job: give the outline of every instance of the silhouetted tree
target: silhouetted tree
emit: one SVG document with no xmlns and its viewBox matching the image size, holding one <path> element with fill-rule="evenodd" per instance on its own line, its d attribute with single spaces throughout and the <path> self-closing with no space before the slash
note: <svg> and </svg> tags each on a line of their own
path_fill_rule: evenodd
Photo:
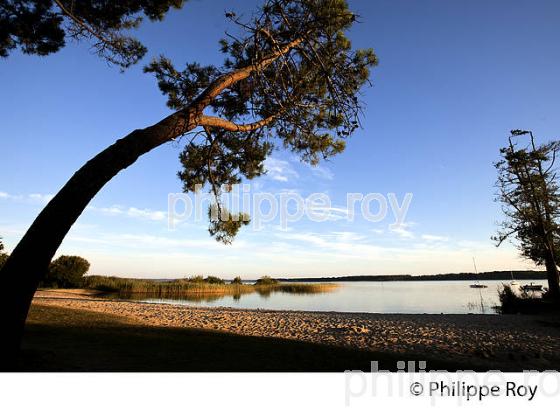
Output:
<svg viewBox="0 0 560 410">
<path fill-rule="evenodd" d="M 79 256 L 69 256 L 63 255 L 52 261 L 42 284 L 47 287 L 72 288 L 77 288 L 83 286 L 83 278 L 90 268 L 90 263 L 85 259 Z"/>
<path fill-rule="evenodd" d="M 162 20 L 170 8 L 181 8 L 184 2 L 180 0 L 136 0 L 118 1 L 96 0 L 0 0 L 0 57 L 7 57 L 12 50 L 18 48 L 28 54 L 47 55 L 58 51 L 63 48 L 68 37 L 79 41 L 88 39 L 94 52 L 109 62 L 125 68 L 139 61 L 146 53 L 146 47 L 136 39 L 126 34 L 131 29 L 138 28 L 144 16 L 151 20 Z"/>
<path fill-rule="evenodd" d="M 242 280 L 240 276 L 236 276 L 231 282 L 231 284 L 237 285 L 241 285 L 242 284 Z"/>
<path fill-rule="evenodd" d="M 99 190 L 119 172 L 132 164 L 142 155 L 163 144 L 189 135 L 180 158 L 182 169 L 179 175 L 186 191 L 193 191 L 197 184 L 204 184 L 216 195 L 215 207 L 220 208 L 219 191 L 221 186 L 239 182 L 243 178 L 251 179 L 264 173 L 263 163 L 275 145 L 280 145 L 300 155 L 302 159 L 312 164 L 343 151 L 346 139 L 358 126 L 360 107 L 358 92 L 368 80 L 371 67 L 378 62 L 372 49 L 354 50 L 345 33 L 357 19 L 344 0 L 268 0 L 249 21 L 241 21 L 232 13 L 227 14 L 238 31 L 221 42 L 221 51 L 227 55 L 223 66 L 203 66 L 193 62 L 180 71 L 167 59 L 162 57 L 152 62 L 145 70 L 155 74 L 161 91 L 168 96 L 168 105 L 176 111 L 154 125 L 134 131 L 103 151 L 79 169 L 43 210 L 16 247 L 0 273 L 10 291 L 8 296 L 1 298 L 0 312 L 3 316 L 4 336 L 1 340 L 6 345 L 2 352 L 11 352 L 18 348 L 24 323 L 31 300 L 39 282 L 45 275 L 49 262 L 70 228 Z M 210 220 L 210 233 L 223 242 L 229 242 L 246 220 L 238 215 L 225 221 Z"/>
<path fill-rule="evenodd" d="M 4 264 L 8 257 L 8 254 L 4 253 L 4 246 L 1 239 L 2 239 L 0 236 L 0 269 L 2 268 Z"/>
<path fill-rule="evenodd" d="M 508 146 L 500 150 L 502 159 L 494 165 L 498 169 L 497 199 L 503 204 L 502 208 L 506 218 L 502 223 L 502 227 L 495 239 L 499 245 L 509 238 L 517 245 L 522 255 L 538 264 L 546 266 L 549 289 L 548 295 L 555 300 L 560 301 L 558 261 L 560 246 L 560 196 L 555 165 L 555 161 L 560 148 L 560 141 L 555 141 L 537 146 L 532 131 L 512 130 Z M 530 142 L 522 147 L 513 140 L 524 135 L 529 135 Z"/>
</svg>

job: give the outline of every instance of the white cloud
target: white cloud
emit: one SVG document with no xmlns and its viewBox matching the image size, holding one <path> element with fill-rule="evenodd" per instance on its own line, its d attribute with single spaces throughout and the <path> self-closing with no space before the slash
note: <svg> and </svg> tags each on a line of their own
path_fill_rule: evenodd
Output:
<svg viewBox="0 0 560 410">
<path fill-rule="evenodd" d="M 299 175 L 288 161 L 281 160 L 270 157 L 265 160 L 264 165 L 268 176 L 274 180 L 282 182 L 288 182 L 292 178 L 298 178 Z"/>
<path fill-rule="evenodd" d="M 283 234 L 275 234 L 283 239 L 300 241 L 310 243 L 317 246 L 323 247 L 328 245 L 328 242 L 322 237 L 316 234 L 310 233 L 287 233 Z"/>
<path fill-rule="evenodd" d="M 128 216 L 136 218 L 147 219 L 155 221 L 160 221 L 166 219 L 167 213 L 162 211 L 155 211 L 148 209 L 139 209 L 132 207 L 128 209 L 127 214 Z"/>
<path fill-rule="evenodd" d="M 391 232 L 399 236 L 400 238 L 405 239 L 411 239 L 415 237 L 414 233 L 409 230 L 410 227 L 413 226 L 413 223 L 405 223 L 395 226 L 390 226 L 389 228 Z"/>
<path fill-rule="evenodd" d="M 318 165 L 312 166 L 314 165 L 309 165 L 310 168 L 312 173 L 316 176 L 323 179 L 330 180 L 334 179 L 334 173 L 329 169 L 323 166 Z"/>
<path fill-rule="evenodd" d="M 143 209 L 132 207 L 126 208 L 118 205 L 114 205 L 109 207 L 102 207 L 88 206 L 87 209 L 104 214 L 110 216 L 125 216 L 139 219 L 157 221 L 161 221 L 167 218 L 167 212 L 152 210 L 147 208 Z"/>
<path fill-rule="evenodd" d="M 167 213 L 163 211 L 152 210 L 147 208 L 143 209 L 132 207 L 124 207 L 119 205 L 115 205 L 108 207 L 98 207 L 90 205 L 85 209 L 88 210 L 111 216 L 125 216 L 139 219 L 157 221 L 161 221 L 167 219 Z M 22 203 L 45 205 L 55 196 L 52 194 L 43 194 L 39 193 L 23 194 L 14 195 L 0 190 L 0 200 L 7 200 Z"/>
<path fill-rule="evenodd" d="M 317 215 L 321 217 L 325 217 L 327 220 L 334 221 L 345 219 L 349 219 L 352 215 L 352 213 L 349 209 L 345 207 L 333 206 L 320 206 L 312 202 L 308 202 L 305 206 L 307 211 L 312 212 Z"/>
<path fill-rule="evenodd" d="M 322 276 L 356 274 L 420 273 L 461 272 L 471 268 L 473 254 L 482 270 L 492 270 L 502 266 L 522 267 L 523 261 L 516 260 L 515 249 L 497 249 L 488 245 L 475 251 L 453 247 L 429 247 L 430 243 L 418 243 L 424 247 L 416 248 L 414 242 L 401 246 L 381 246 L 370 242 L 371 238 L 354 231 L 338 231 L 322 232 L 298 231 L 284 232 L 271 230 L 270 235 L 254 234 L 244 235 L 244 240 L 237 239 L 232 246 L 224 246 L 206 235 L 194 236 L 192 232 L 186 236 L 168 233 L 159 235 L 143 234 L 125 234 L 102 232 L 73 235 L 68 237 L 61 252 L 82 254 L 92 262 L 92 273 L 141 274 L 151 277 L 177 277 L 184 273 L 188 275 L 198 273 L 232 276 L 240 274 L 245 278 L 258 277 L 264 272 L 282 277 L 299 276 Z"/>
<path fill-rule="evenodd" d="M 188 239 L 178 238 L 162 235 L 134 234 L 97 233 L 97 237 L 93 238 L 91 236 L 79 235 L 69 235 L 66 239 L 67 242 L 76 242 L 110 246 L 111 250 L 130 249 L 147 249 L 157 251 L 168 251 L 172 249 L 177 250 L 202 249 L 218 251 L 226 247 L 219 243 L 212 238 L 207 237 L 202 240 L 198 239 Z M 227 248 L 244 248 L 245 242 L 241 240 L 236 240 Z"/>
<path fill-rule="evenodd" d="M 420 237 L 423 239 L 423 240 L 431 242 L 446 242 L 450 239 L 447 237 L 434 235 L 426 234 L 425 234 Z"/>
<path fill-rule="evenodd" d="M 34 193 L 22 195 L 14 195 L 0 190 L 0 199 L 10 200 L 22 203 L 27 203 L 44 205 L 48 203 L 54 196 L 53 194 L 46 194 Z"/>
<path fill-rule="evenodd" d="M 103 214 L 112 216 L 115 215 L 120 215 L 124 214 L 124 210 L 120 207 L 115 205 L 114 206 L 108 207 L 104 207 L 98 208 L 93 206 L 89 206 L 88 209 L 90 210 L 97 211 Z"/>
<path fill-rule="evenodd" d="M 340 251 L 345 250 L 350 250 L 353 246 L 357 246 L 362 241 L 368 237 L 351 231 L 338 231 L 336 232 L 332 232 L 321 234 L 312 232 L 288 233 L 279 233 L 275 235 L 285 240 L 305 242 L 316 246 L 320 248 Z"/>
<path fill-rule="evenodd" d="M 363 240 L 367 238 L 366 236 L 349 231 L 344 231 L 340 232 L 333 232 L 333 233 L 338 241 L 346 242 L 359 241 Z"/>
<path fill-rule="evenodd" d="M 29 199 L 35 202 L 42 204 L 47 204 L 54 196 L 54 194 L 43 194 L 36 193 L 28 195 Z"/>
</svg>

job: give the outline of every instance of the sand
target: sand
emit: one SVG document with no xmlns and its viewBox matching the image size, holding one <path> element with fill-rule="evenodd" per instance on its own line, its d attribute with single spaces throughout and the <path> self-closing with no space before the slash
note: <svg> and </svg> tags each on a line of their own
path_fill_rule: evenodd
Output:
<svg viewBox="0 0 560 410">
<path fill-rule="evenodd" d="M 361 349 L 390 352 L 403 354 L 403 361 L 410 355 L 464 362 L 467 369 L 469 364 L 502 369 L 517 368 L 524 362 L 523 369 L 560 369 L 560 318 L 512 315 L 440 314 L 386 314 L 249 310 L 226 308 L 206 308 L 101 299 L 91 292 L 77 291 L 38 291 L 34 300 L 34 304 L 85 310 L 122 316 L 146 326 L 183 327 L 214 330 L 244 335 L 274 337 Z"/>
</svg>

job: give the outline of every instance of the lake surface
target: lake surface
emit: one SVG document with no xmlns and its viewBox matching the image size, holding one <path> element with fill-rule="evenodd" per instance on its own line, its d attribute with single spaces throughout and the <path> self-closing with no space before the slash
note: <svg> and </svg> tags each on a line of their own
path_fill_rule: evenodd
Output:
<svg viewBox="0 0 560 410">
<path fill-rule="evenodd" d="M 255 293 L 238 296 L 215 296 L 194 300 L 144 299 L 144 302 L 177 304 L 204 307 L 227 307 L 247 309 L 288 310 L 353 312 L 387 313 L 471 313 L 496 314 L 493 307 L 499 304 L 498 291 L 506 281 L 480 281 L 488 288 L 478 289 L 469 288 L 473 281 L 420 281 L 392 282 L 337 282 L 340 286 L 332 292 L 317 294 L 292 294 L 275 292 L 265 296 Z M 533 280 L 534 283 L 548 286 L 545 280 Z"/>
</svg>

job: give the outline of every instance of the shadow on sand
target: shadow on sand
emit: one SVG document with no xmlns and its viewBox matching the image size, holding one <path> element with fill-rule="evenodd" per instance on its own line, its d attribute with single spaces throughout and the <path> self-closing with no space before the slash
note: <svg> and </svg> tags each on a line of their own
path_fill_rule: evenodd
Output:
<svg viewBox="0 0 560 410">
<path fill-rule="evenodd" d="M 417 360 L 421 358 L 384 353 L 348 349 L 274 338 L 266 338 L 235 335 L 222 332 L 191 329 L 140 326 L 116 316 L 55 307 L 33 306 L 29 316 L 20 367 L 22 371 L 224 371 L 289 371 L 340 372 L 346 370 L 370 370 L 370 361 L 379 360 L 381 370 L 395 370 L 398 360 Z M 456 370 L 462 366 L 456 364 L 428 359 L 429 368 Z"/>
</svg>

